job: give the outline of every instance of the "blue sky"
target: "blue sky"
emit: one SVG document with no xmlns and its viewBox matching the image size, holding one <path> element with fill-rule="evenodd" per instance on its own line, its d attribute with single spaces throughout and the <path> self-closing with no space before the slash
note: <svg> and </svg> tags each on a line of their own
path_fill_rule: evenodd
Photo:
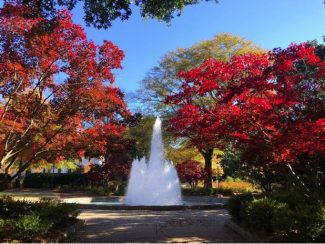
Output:
<svg viewBox="0 0 325 244">
<path fill-rule="evenodd" d="M 75 22 L 83 26 L 89 38 L 97 44 L 101 44 L 104 39 L 111 41 L 125 52 L 125 57 L 122 63 L 124 69 L 116 72 L 116 85 L 126 92 L 135 91 L 139 85 L 139 81 L 143 78 L 148 70 L 154 66 L 164 53 L 174 50 L 178 47 L 188 47 L 199 41 L 210 39 L 218 33 L 229 33 L 243 37 L 266 49 L 272 49 L 276 47 L 286 47 L 292 42 L 299 43 L 316 39 L 323 44 L 322 38 L 325 33 L 325 6 L 322 0 L 219 0 L 218 5 L 213 2 L 201 2 L 200 4 L 186 7 L 182 16 L 173 18 L 171 28 L 164 23 L 160 23 L 156 20 L 143 21 L 140 16 L 138 8 L 134 7 L 132 17 L 127 21 L 115 21 L 110 29 L 102 30 L 86 27 L 82 19 L 83 13 L 81 7 L 73 11 Z"/>
<path fill-rule="evenodd" d="M 83 21 L 83 10 L 81 4 L 73 12 L 73 20 L 84 27 L 88 37 L 98 44 L 102 44 L 103 40 L 110 40 L 125 52 L 125 57 L 122 64 L 125 69 L 116 71 L 116 85 L 126 92 L 134 91 L 139 87 L 139 82 L 150 68 L 155 66 L 164 53 L 174 50 L 178 47 L 188 47 L 203 40 L 211 39 L 215 35 L 221 33 L 229 33 L 243 37 L 266 49 L 272 49 L 276 47 L 286 47 L 292 42 L 300 43 L 309 40 L 317 39 L 319 43 L 323 43 L 322 37 L 325 33 L 325 6 L 322 0 L 219 0 L 218 5 L 213 2 L 205 2 L 195 5 L 186 7 L 182 15 L 173 19 L 170 27 L 165 23 L 160 23 L 156 20 L 143 21 L 140 16 L 138 7 L 134 7 L 132 17 L 127 21 L 116 20 L 111 28 L 104 30 L 100 30 L 90 27 L 86 27 Z M 3 1 L 0 0 L 0 7 Z"/>
</svg>

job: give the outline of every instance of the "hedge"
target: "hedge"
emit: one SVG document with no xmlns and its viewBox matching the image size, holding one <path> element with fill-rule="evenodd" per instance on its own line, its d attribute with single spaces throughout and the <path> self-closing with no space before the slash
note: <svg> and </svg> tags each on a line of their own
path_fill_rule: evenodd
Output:
<svg viewBox="0 0 325 244">
<path fill-rule="evenodd" d="M 5 173 L 0 173 L 0 182 L 10 178 L 10 175 Z"/>
<path fill-rule="evenodd" d="M 53 187 L 64 186 L 62 185 L 79 186 L 83 186 L 88 185 L 89 181 L 87 177 L 84 176 L 84 174 L 76 173 L 59 174 L 43 173 L 31 173 L 26 175 L 24 181 L 23 186 L 26 188 L 36 188 L 47 187 L 51 187 L 53 181 Z"/>
<path fill-rule="evenodd" d="M 296 201 L 301 198 L 293 194 L 285 195 L 281 196 L 277 195 L 273 195 L 267 197 L 262 195 L 258 196 L 253 196 L 249 194 L 244 194 L 231 197 L 228 202 L 227 207 L 228 210 L 231 215 L 248 227 L 258 231 L 264 231 L 270 235 L 274 234 L 275 239 L 272 241 L 279 242 L 325 242 L 325 209 L 324 205 L 316 203 L 311 203 L 306 200 Z"/>
</svg>

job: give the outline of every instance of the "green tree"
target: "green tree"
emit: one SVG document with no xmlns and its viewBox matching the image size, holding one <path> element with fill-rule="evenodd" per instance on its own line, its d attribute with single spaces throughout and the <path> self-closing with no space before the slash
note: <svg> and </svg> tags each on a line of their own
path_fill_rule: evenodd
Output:
<svg viewBox="0 0 325 244">
<path fill-rule="evenodd" d="M 140 87 L 132 97 L 143 104 L 144 109 L 143 114 L 157 114 L 166 119 L 173 117 L 178 109 L 177 104 L 169 105 L 165 104 L 165 98 L 178 92 L 181 88 L 182 80 L 177 76 L 181 72 L 188 71 L 201 65 L 203 61 L 209 58 L 213 58 L 222 61 L 228 61 L 232 56 L 250 52 L 259 53 L 266 52 L 261 47 L 252 44 L 254 43 L 241 37 L 230 34 L 223 33 L 217 35 L 212 39 L 202 41 L 187 48 L 177 48 L 177 50 L 166 53 L 158 62 L 158 66 L 153 67 L 147 74 L 145 78 L 140 81 Z M 204 156 L 205 165 L 205 169 L 208 173 L 206 185 L 211 187 L 212 183 L 212 161 L 214 150 L 221 141 L 217 141 L 215 145 L 211 145 L 204 148 L 200 148 L 199 152 Z M 212 92 L 209 96 L 201 97 L 197 96 L 195 102 L 206 107 L 210 105 L 214 100 Z M 182 137 L 183 143 L 189 145 L 189 143 L 185 143 L 186 139 L 192 137 L 188 133 L 187 138 Z M 197 145 L 191 145 L 193 148 Z"/>
<path fill-rule="evenodd" d="M 132 158 L 139 158 L 146 157 L 148 158 L 150 151 L 150 147 L 151 137 L 153 130 L 153 126 L 155 119 L 154 117 L 147 116 L 143 116 L 141 120 L 136 126 L 127 128 L 124 132 L 124 136 L 127 138 L 135 141 L 135 144 L 133 148 L 130 153 Z"/>
<path fill-rule="evenodd" d="M 136 142 L 131 153 L 131 158 L 140 158 L 144 157 L 149 158 L 151 141 L 153 127 L 156 117 L 150 116 L 144 116 L 141 120 L 139 124 L 133 127 L 128 127 L 124 133 L 125 137 Z M 171 161 L 177 164 L 184 161 L 188 159 L 194 158 L 199 156 L 199 153 L 197 149 L 189 146 L 186 140 L 184 140 L 181 138 L 177 138 L 172 135 L 172 133 L 165 131 L 168 125 L 167 121 L 163 121 L 162 126 L 163 140 L 165 151 L 165 156 L 166 160 Z"/>
<path fill-rule="evenodd" d="M 165 22 L 169 24 L 175 15 L 180 16 L 186 6 L 198 4 L 202 0 L 137 0 L 133 1 L 129 0 L 78 0 L 84 3 L 83 9 L 85 14 L 83 18 L 88 26 L 92 25 L 96 28 L 102 28 L 106 29 L 112 26 L 112 22 L 117 19 L 123 20 L 128 20 L 132 13 L 131 5 L 133 4 L 140 8 L 140 14 L 143 19 L 156 19 L 161 22 Z M 76 0 L 22 0 L 22 3 L 27 6 L 40 12 L 42 17 L 49 19 L 55 20 L 55 14 L 57 7 L 65 7 L 69 10 L 74 9 L 78 1 Z M 219 2 L 216 0 L 204 0 L 207 1 L 213 1 L 217 3 Z M 32 15 L 28 17 L 34 17 Z"/>
<path fill-rule="evenodd" d="M 214 58 L 221 61 L 227 61 L 234 55 L 250 52 L 258 53 L 267 51 L 262 49 L 258 46 L 254 45 L 252 41 L 249 41 L 244 38 L 230 34 L 223 33 L 221 34 L 215 35 L 213 39 L 204 40 L 186 48 L 179 47 L 176 51 L 172 51 L 168 52 L 158 61 L 158 65 L 149 70 L 144 79 L 140 81 L 140 87 L 135 94 L 132 94 L 133 99 L 143 104 L 145 109 L 142 113 L 145 114 L 158 114 L 162 117 L 168 118 L 178 109 L 174 106 L 164 104 L 166 96 L 176 94 L 179 90 L 183 80 L 177 76 L 179 72 L 188 71 L 195 67 L 199 67 L 207 58 Z"/>
</svg>

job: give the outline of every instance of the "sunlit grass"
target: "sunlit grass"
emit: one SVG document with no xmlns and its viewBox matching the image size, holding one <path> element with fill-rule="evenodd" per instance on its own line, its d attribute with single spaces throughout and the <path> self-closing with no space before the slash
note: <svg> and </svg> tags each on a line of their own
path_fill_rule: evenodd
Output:
<svg viewBox="0 0 325 244">
<path fill-rule="evenodd" d="M 236 193 L 253 192 L 258 190 L 254 187 L 254 185 L 248 182 L 219 182 L 219 187 L 217 183 L 213 183 L 213 187 L 216 188 L 218 188 L 218 192 L 223 193 Z"/>
</svg>

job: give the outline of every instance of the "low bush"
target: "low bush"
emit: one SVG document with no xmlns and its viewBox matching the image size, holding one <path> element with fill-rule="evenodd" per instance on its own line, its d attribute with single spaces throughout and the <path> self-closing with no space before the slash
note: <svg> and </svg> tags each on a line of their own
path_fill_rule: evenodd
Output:
<svg viewBox="0 0 325 244">
<path fill-rule="evenodd" d="M 228 200 L 227 205 L 226 204 L 227 209 L 232 216 L 240 220 L 242 220 L 246 218 L 247 212 L 247 207 L 249 203 L 253 200 L 253 195 L 250 193 L 244 193 L 246 194 L 241 194 L 233 196 Z"/>
<path fill-rule="evenodd" d="M 276 200 L 280 202 L 287 203 L 290 209 L 294 209 L 296 208 L 298 204 L 313 204 L 310 202 L 300 194 L 293 192 L 285 194 L 280 194 L 272 193 L 270 196 L 271 198 Z"/>
<path fill-rule="evenodd" d="M 227 176 L 225 180 L 225 182 L 234 182 L 234 179 L 232 177 L 228 176 Z"/>
<path fill-rule="evenodd" d="M 254 197 L 250 194 L 241 194 L 230 198 L 227 204 L 227 208 L 230 214 L 247 226 L 255 230 L 264 231 L 269 234 L 274 234 L 278 238 L 273 241 L 285 242 L 325 242 L 325 208 L 319 204 L 312 204 L 305 199 L 294 194 L 285 196 L 275 195 L 266 196 L 262 194 Z"/>
<path fill-rule="evenodd" d="M 207 196 L 216 195 L 216 188 L 211 188 L 197 187 L 193 189 L 189 188 L 181 188 L 181 191 L 182 195 L 188 195 L 203 196 Z"/>
<path fill-rule="evenodd" d="M 91 191 L 95 194 L 101 196 L 109 196 L 114 194 L 112 190 L 110 188 L 99 186 L 101 187 L 95 187 L 91 188 Z"/>
<path fill-rule="evenodd" d="M 287 203 L 280 202 L 276 201 L 276 204 L 274 204 L 273 216 L 271 216 L 271 227 L 273 231 L 278 233 L 279 234 L 286 235 L 290 233 L 290 232 L 294 230 L 293 226 L 295 219 L 294 221 L 295 214 L 293 210 L 291 209 Z M 265 214 L 261 215 L 264 216 L 264 215 Z"/>
<path fill-rule="evenodd" d="M 126 184 L 122 184 L 122 186 L 121 184 L 117 190 L 113 190 L 113 194 L 117 196 L 124 196 L 126 193 L 126 186 L 127 188 Z"/>
<path fill-rule="evenodd" d="M 219 186 L 218 183 L 213 183 L 213 188 L 197 187 L 193 189 L 189 188 L 181 188 L 182 194 L 183 195 L 188 195 L 209 196 L 219 194 L 226 194 L 230 195 L 234 193 L 240 193 L 255 192 L 254 188 L 252 184 L 247 182 L 219 182 Z"/>
<path fill-rule="evenodd" d="M 29 206 L 28 204 L 29 202 L 25 200 L 14 200 L 11 196 L 7 195 L 3 195 L 1 196 L 0 197 L 0 216 L 6 218 L 14 218 L 18 216 L 18 215 L 22 215 L 27 211 L 28 211 Z"/>
<path fill-rule="evenodd" d="M 294 224 L 294 232 L 291 232 L 289 236 L 292 241 L 299 242 L 316 242 L 325 243 L 325 208 L 318 205 L 299 205 L 296 209 L 295 213 Z"/>
<path fill-rule="evenodd" d="M 245 220 L 245 223 L 251 227 L 257 230 L 263 230 L 271 234 L 274 230 L 274 226 L 272 225 L 274 214 L 275 216 L 276 209 L 288 209 L 288 205 L 286 203 L 282 203 L 270 198 L 264 197 L 266 198 L 258 199 L 254 199 L 248 204 L 246 209 L 247 213 Z"/>
<path fill-rule="evenodd" d="M 14 240 L 18 240 L 22 242 L 29 242 L 31 238 L 44 232 L 48 231 L 52 228 L 64 225 L 69 219 L 77 217 L 80 213 L 77 204 L 71 204 L 54 202 L 48 199 L 44 199 L 34 202 L 23 200 L 17 201 L 8 195 L 4 197 L 0 197 L 0 239 L 2 242 L 6 242 Z"/>
</svg>

